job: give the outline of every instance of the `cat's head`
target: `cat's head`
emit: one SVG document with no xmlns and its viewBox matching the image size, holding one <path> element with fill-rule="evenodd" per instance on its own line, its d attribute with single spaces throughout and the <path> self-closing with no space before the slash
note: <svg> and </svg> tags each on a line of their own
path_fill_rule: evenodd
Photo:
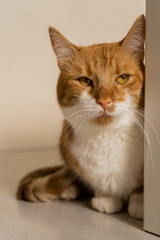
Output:
<svg viewBox="0 0 160 240">
<path fill-rule="evenodd" d="M 86 47 L 78 47 L 69 42 L 61 33 L 54 28 L 50 27 L 49 30 L 52 46 L 57 57 L 58 65 L 61 71 L 58 82 L 57 89 L 57 93 L 58 101 L 67 120 L 72 123 L 81 122 L 87 120 L 91 121 L 96 124 L 108 124 L 112 121 L 128 114 L 138 105 L 141 99 L 143 84 L 143 77 L 144 67 L 143 63 L 144 53 L 145 23 L 145 19 L 143 15 L 137 18 L 137 19 L 124 39 L 120 42 L 112 43 L 97 44 Z"/>
</svg>

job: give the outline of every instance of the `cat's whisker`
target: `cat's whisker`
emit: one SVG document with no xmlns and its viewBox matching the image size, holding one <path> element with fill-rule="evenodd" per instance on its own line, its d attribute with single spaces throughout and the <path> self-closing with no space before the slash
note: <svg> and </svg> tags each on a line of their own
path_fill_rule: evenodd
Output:
<svg viewBox="0 0 160 240">
<path fill-rule="evenodd" d="M 159 144 L 160 144 L 160 140 L 153 125 L 151 121 L 145 116 L 143 116 L 143 114 L 137 110 L 134 111 L 138 114 L 139 114 L 144 117 L 144 119 L 151 128 L 153 131 L 155 136 L 158 143 Z"/>
<path fill-rule="evenodd" d="M 157 178 L 157 171 L 156 171 L 153 159 L 153 155 L 152 152 L 150 140 L 148 135 L 144 127 L 142 119 L 140 119 L 137 115 L 136 117 L 135 115 L 134 120 L 136 124 L 139 128 L 143 134 L 146 139 L 147 143 L 150 156 L 153 169 L 155 173 L 155 174 Z"/>
<path fill-rule="evenodd" d="M 63 111 L 70 112 L 71 112 L 76 109 L 79 109 L 88 110 L 85 105 L 81 103 L 77 103 L 76 105 L 67 107 L 63 107 Z"/>
<path fill-rule="evenodd" d="M 64 108 L 64 111 L 65 115 L 69 115 L 69 117 L 67 116 L 66 118 L 67 120 L 76 114 L 81 112 L 82 113 L 90 114 L 95 113 L 93 114 L 97 113 L 91 108 L 86 109 L 88 108 L 83 108 L 80 110 L 79 111 L 80 107 L 79 105 L 74 109 L 72 108 L 65 110 Z M 77 111 L 73 113 L 71 112 L 75 111 L 75 109 L 78 109 L 78 111 Z"/>
<path fill-rule="evenodd" d="M 84 114 L 82 115 L 74 116 L 74 118 L 72 117 L 73 118 L 72 121 L 71 127 L 74 128 L 80 127 L 79 126 L 83 120 L 84 118 Z M 69 130 L 68 129 L 63 137 L 64 138 L 63 143 L 63 148 L 64 148 L 69 136 L 72 131 L 72 129 Z"/>
<path fill-rule="evenodd" d="M 79 119 L 79 115 L 77 116 L 72 117 L 73 119 L 73 126 L 77 124 L 75 123 L 78 123 Z M 63 135 L 64 140 L 68 134 L 69 135 L 71 133 L 72 129 L 69 128 L 70 130 L 71 131 L 64 129 L 65 132 L 66 130 L 65 135 Z M 68 128 L 70 125 L 71 124 L 67 121 L 65 121 L 64 124 L 64 128 Z"/>
<path fill-rule="evenodd" d="M 79 113 L 83 113 L 83 110 L 79 110 L 75 112 L 70 115 L 68 113 L 68 116 L 65 116 L 65 118 L 67 121 L 71 119 L 75 116 L 79 114 Z"/>
<path fill-rule="evenodd" d="M 88 116 L 87 116 L 84 118 L 83 119 L 80 123 L 76 131 L 77 136 L 78 135 L 82 127 L 82 125 L 83 127 L 86 122 L 87 124 L 87 121 L 86 121 L 88 118 Z"/>
<path fill-rule="evenodd" d="M 60 150 L 64 151 L 65 146 L 66 148 L 66 143 L 68 142 L 68 138 L 70 135 L 71 133 L 72 135 L 72 128 L 67 129 L 66 130 L 64 126 L 63 140 L 62 142 L 61 140 L 60 146 L 63 148 Z"/>
<path fill-rule="evenodd" d="M 77 110 L 83 110 L 78 106 L 73 106 L 75 107 L 64 108 L 62 109 L 63 113 L 69 113 L 70 114 Z"/>
<path fill-rule="evenodd" d="M 73 117 L 72 118 L 72 125 L 68 122 L 66 121 L 64 125 L 66 127 L 71 126 L 73 128 L 77 126 L 75 125 L 79 125 L 78 124 L 81 119 L 79 115 L 77 117 L 77 115 Z M 71 134 L 70 133 L 72 130 L 69 132 L 70 131 L 66 132 L 66 136 L 67 135 Z M 65 139 L 65 136 L 64 137 Z M 69 134 L 68 134 L 68 133 L 69 133 Z"/>
<path fill-rule="evenodd" d="M 136 109 L 135 108 L 135 112 L 140 115 L 140 116 L 144 118 L 144 119 L 151 128 L 155 136 L 158 143 L 159 145 L 160 143 L 160 141 L 155 129 L 153 126 L 153 125 L 149 119 L 145 116 L 144 115 L 143 113 L 145 112 L 141 110 L 140 112 L 138 108 L 138 110 Z M 143 126 L 146 133 L 145 135 L 149 136 L 147 134 L 144 123 L 143 122 Z M 148 136 L 148 141 L 149 141 L 149 137 Z M 151 147 L 150 145 L 150 149 L 151 151 Z M 152 159 L 153 161 L 153 158 Z"/>
<path fill-rule="evenodd" d="M 149 113 L 145 110 L 147 109 L 143 110 L 145 109 L 140 106 L 138 106 L 137 110 L 143 114 L 144 114 L 144 117 L 145 119 L 147 114 L 147 117 L 151 119 L 152 120 L 153 120 L 158 124 L 160 124 L 160 121 L 159 121 L 155 118 Z"/>
</svg>

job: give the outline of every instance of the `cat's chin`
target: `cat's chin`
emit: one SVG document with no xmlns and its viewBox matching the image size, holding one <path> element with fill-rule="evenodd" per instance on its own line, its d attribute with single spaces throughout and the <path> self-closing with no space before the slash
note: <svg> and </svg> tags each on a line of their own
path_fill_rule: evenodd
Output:
<svg viewBox="0 0 160 240">
<path fill-rule="evenodd" d="M 113 117 L 106 114 L 102 114 L 104 115 L 101 115 L 93 119 L 93 123 L 95 124 L 102 125 L 106 125 L 110 124 L 113 120 Z"/>
</svg>

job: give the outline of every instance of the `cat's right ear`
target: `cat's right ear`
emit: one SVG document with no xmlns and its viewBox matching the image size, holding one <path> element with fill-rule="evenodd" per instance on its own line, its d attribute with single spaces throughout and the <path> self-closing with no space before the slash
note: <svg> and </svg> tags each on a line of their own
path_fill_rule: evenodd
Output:
<svg viewBox="0 0 160 240">
<path fill-rule="evenodd" d="M 52 27 L 49 27 L 49 33 L 53 49 L 57 57 L 57 60 L 59 68 L 62 70 L 66 64 L 66 60 L 67 62 L 69 58 L 71 58 L 75 57 L 76 53 L 76 46 L 75 46 L 71 43 L 56 29 Z"/>
</svg>

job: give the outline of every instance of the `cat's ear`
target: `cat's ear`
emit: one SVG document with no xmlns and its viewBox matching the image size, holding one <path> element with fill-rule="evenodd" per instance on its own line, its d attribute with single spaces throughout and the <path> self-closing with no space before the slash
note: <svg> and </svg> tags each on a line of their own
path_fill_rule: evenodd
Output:
<svg viewBox="0 0 160 240">
<path fill-rule="evenodd" d="M 76 46 L 75 46 L 71 43 L 56 29 L 52 27 L 49 27 L 49 33 L 53 49 L 57 57 L 57 59 L 58 65 L 60 69 L 63 69 L 66 61 L 70 58 L 75 56 L 76 54 Z"/>
<path fill-rule="evenodd" d="M 145 19 L 144 15 L 140 15 L 136 20 L 128 33 L 125 38 L 121 41 L 121 45 L 126 49 L 135 53 L 137 57 L 141 60 L 143 60 L 144 56 L 144 49 L 145 31 Z"/>
</svg>

